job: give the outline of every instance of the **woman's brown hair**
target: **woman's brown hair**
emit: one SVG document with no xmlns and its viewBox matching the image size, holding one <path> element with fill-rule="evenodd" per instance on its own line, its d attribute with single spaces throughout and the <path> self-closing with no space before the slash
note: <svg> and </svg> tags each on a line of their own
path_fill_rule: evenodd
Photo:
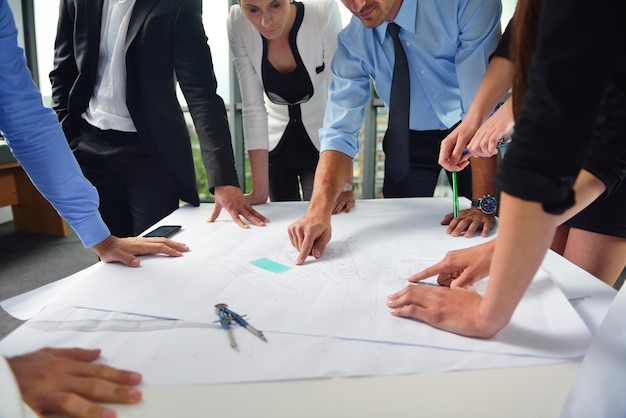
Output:
<svg viewBox="0 0 626 418">
<path fill-rule="evenodd" d="M 541 0 L 518 0 L 515 11 L 513 21 L 512 48 L 512 59 L 515 66 L 515 75 L 513 85 L 513 112 L 516 118 L 520 108 L 525 94 L 528 89 L 528 76 L 530 68 L 532 56 L 535 49 L 541 4 Z"/>
</svg>

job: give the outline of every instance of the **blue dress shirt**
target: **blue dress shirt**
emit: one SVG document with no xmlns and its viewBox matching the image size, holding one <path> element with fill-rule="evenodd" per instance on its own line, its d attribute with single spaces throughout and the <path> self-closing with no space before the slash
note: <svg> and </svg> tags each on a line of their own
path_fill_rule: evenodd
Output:
<svg viewBox="0 0 626 418">
<path fill-rule="evenodd" d="M 410 67 L 411 87 L 411 103 L 410 128 L 417 131 L 447 129 L 463 118 L 472 101 L 486 71 L 490 54 L 496 49 L 501 33 L 500 23 L 501 9 L 501 0 L 405 0 L 394 20 L 401 28 L 399 36 L 403 43 Z M 394 63 L 394 50 L 392 38 L 386 33 L 388 21 L 373 29 L 366 28 L 355 16 L 347 27 L 339 34 L 338 47 L 331 65 L 333 80 L 329 89 L 329 95 L 323 127 L 320 131 L 321 151 L 330 150 L 339 151 L 354 158 L 358 151 L 358 133 L 362 125 L 365 107 L 370 97 L 370 77 L 374 82 L 376 92 L 388 107 Z"/>
<path fill-rule="evenodd" d="M 41 95 L 33 81 L 27 68 L 23 50 L 17 45 L 17 29 L 10 9 L 6 0 L 0 0 L 0 129 L 15 156 L 39 190 L 76 232 L 85 247 L 90 247 L 101 242 L 110 235 L 109 230 L 102 220 L 98 211 L 99 200 L 97 191 L 85 177 L 70 150 L 56 115 L 53 111 L 43 105 Z"/>
</svg>

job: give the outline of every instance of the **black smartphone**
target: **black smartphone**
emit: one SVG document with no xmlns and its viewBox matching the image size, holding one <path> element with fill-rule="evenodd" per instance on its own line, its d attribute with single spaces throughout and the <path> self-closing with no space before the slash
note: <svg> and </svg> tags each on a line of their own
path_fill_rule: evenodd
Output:
<svg viewBox="0 0 626 418">
<path fill-rule="evenodd" d="M 142 236 L 144 237 L 164 237 L 168 238 L 177 232 L 181 229 L 181 225 L 166 225 L 164 226 L 160 226 L 149 232 Z"/>
</svg>

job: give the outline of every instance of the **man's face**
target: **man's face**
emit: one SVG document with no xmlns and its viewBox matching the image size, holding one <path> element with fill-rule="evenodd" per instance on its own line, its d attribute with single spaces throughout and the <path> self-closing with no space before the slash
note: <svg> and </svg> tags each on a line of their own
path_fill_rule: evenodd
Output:
<svg viewBox="0 0 626 418">
<path fill-rule="evenodd" d="M 377 27 L 385 21 L 393 20 L 395 18 L 402 3 L 402 0 L 342 0 L 342 2 L 355 16 L 359 18 L 364 25 L 369 28 Z"/>
</svg>

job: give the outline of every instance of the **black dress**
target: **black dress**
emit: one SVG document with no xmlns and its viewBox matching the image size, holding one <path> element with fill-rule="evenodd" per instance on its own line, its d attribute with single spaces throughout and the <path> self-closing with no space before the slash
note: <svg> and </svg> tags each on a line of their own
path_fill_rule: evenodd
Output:
<svg viewBox="0 0 626 418">
<path fill-rule="evenodd" d="M 571 189 L 567 184 L 573 184 L 573 172 L 569 179 L 562 178 L 548 183 L 545 178 L 556 175 L 564 166 L 564 160 L 578 158 L 583 168 L 600 178 L 609 190 L 581 212 L 566 222 L 568 226 L 601 234 L 626 238 L 626 182 L 618 180 L 625 176 L 626 158 L 626 56 L 624 41 L 625 37 L 623 29 L 621 35 L 616 37 L 613 54 L 597 64 L 614 68 L 607 76 L 590 74 L 581 78 L 574 67 L 561 73 L 561 77 L 572 77 L 571 92 L 573 99 L 581 100 L 585 93 L 579 90 L 580 83 L 587 83 L 592 76 L 599 85 L 594 88 L 603 90 L 599 106 L 589 126 L 591 130 L 586 136 L 580 134 L 585 131 L 579 126 L 580 121 L 569 119 L 544 131 L 554 131 L 552 136 L 541 133 L 525 124 L 524 118 L 543 119 L 559 113 L 543 106 L 551 101 L 549 93 L 536 88 L 530 95 L 531 105 L 525 105 L 520 113 L 521 125 L 517 122 L 513 142 L 519 137 L 526 141 L 532 137 L 534 150 L 518 155 L 518 150 L 512 143 L 504 157 L 503 168 L 499 173 L 499 186 L 514 192 L 517 196 L 531 200 L 544 202 L 544 207 L 557 213 L 567 207 Z M 509 22 L 494 56 L 509 58 L 511 27 Z M 533 171 L 539 174 L 535 177 L 518 172 L 518 167 L 534 164 Z M 542 54 L 559 55 L 541 49 L 535 59 L 541 59 Z M 589 31 L 579 31 L 581 36 L 588 36 Z M 512 174 L 504 181 L 503 173 Z M 573 134 L 567 133 L 572 129 L 578 130 Z M 570 39 L 572 46 L 576 44 L 574 39 Z M 552 105 L 564 105 L 553 101 Z M 580 13 L 569 12 L 574 16 Z"/>
<path fill-rule="evenodd" d="M 297 64 L 295 69 L 288 73 L 283 73 L 274 68 L 267 58 L 267 40 L 263 38 L 262 78 L 265 92 L 269 99 L 276 104 L 288 106 L 289 110 L 289 121 L 282 136 L 277 145 L 269 154 L 269 193 L 271 201 L 291 201 L 310 200 L 313 186 L 313 179 L 319 156 L 319 152 L 312 142 L 303 124 L 300 104 L 309 100 L 314 94 L 313 85 L 296 46 L 296 37 L 304 15 L 304 4 L 296 2 L 297 11 L 295 21 L 289 35 L 289 41 L 293 55 Z"/>
</svg>

